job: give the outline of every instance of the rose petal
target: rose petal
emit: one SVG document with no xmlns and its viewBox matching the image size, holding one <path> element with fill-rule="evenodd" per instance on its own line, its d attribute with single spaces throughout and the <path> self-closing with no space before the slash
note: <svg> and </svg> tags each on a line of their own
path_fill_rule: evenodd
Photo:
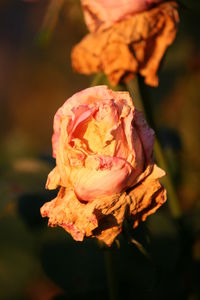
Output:
<svg viewBox="0 0 200 300">
<path fill-rule="evenodd" d="M 159 168 L 155 165 L 153 167 L 152 173 L 148 176 L 138 185 L 129 193 L 130 199 L 131 197 L 130 208 L 130 214 L 134 217 L 134 221 L 133 226 L 136 227 L 140 221 L 145 221 L 147 217 L 148 216 L 152 214 L 166 201 L 166 191 L 162 185 L 160 183 L 158 179 L 166 174 Z"/>
<path fill-rule="evenodd" d="M 141 142 L 142 142 L 142 146 L 145 154 L 146 162 L 148 164 L 152 162 L 153 149 L 154 143 L 154 131 L 148 125 L 144 117 L 144 114 L 141 112 L 137 110 L 135 110 L 134 123 L 135 121 L 135 127 L 137 131 Z"/>
<path fill-rule="evenodd" d="M 98 226 L 97 220 L 95 214 L 93 214 L 93 205 L 87 205 L 87 210 L 85 204 L 80 203 L 72 190 L 66 190 L 65 188 L 61 188 L 56 198 L 53 200 L 44 204 L 41 209 L 41 215 L 44 217 L 48 217 L 49 219 L 48 225 L 53 227 L 54 226 L 59 226 L 63 227 L 66 231 L 70 233 L 74 239 L 79 241 L 83 240 L 84 236 L 92 234 L 92 230 Z"/>
<path fill-rule="evenodd" d="M 46 188 L 50 190 L 55 189 L 60 185 L 61 185 L 61 181 L 60 174 L 57 167 L 56 167 L 49 173 L 46 184 Z"/>
<path fill-rule="evenodd" d="M 115 22 L 119 21 L 139 12 L 149 9 L 152 5 L 156 3 L 161 2 L 161 0 L 119 0 L 115 1 L 111 0 L 83 0 L 81 1 L 83 8 L 86 23 L 88 27 L 91 32 L 99 30 L 104 30 L 109 27 L 113 25 Z"/>
<path fill-rule="evenodd" d="M 58 147 L 61 133 L 61 125 L 64 117 L 66 121 L 66 126 L 67 128 L 68 124 L 70 117 L 73 117 L 73 111 L 74 107 L 77 107 L 82 106 L 82 107 L 86 106 L 88 107 L 96 102 L 100 101 L 101 103 L 102 99 L 104 99 L 111 100 L 115 98 L 117 105 L 119 101 L 123 100 L 128 106 L 133 108 L 133 104 L 130 96 L 128 92 L 115 92 L 102 85 L 103 86 L 98 86 L 89 88 L 79 92 L 75 94 L 66 101 L 62 106 L 56 113 L 54 119 L 54 132 L 52 137 L 53 155 L 55 158 Z"/>
<path fill-rule="evenodd" d="M 131 165 L 124 160 L 116 157 L 112 158 L 107 158 L 106 164 L 104 163 L 102 168 L 101 163 L 100 163 L 97 170 L 95 168 L 96 166 L 95 161 L 92 163 L 90 162 L 91 169 L 86 164 L 86 168 L 82 168 L 78 170 L 72 170 L 71 179 L 74 186 L 75 192 L 79 199 L 87 201 L 93 201 L 94 199 L 118 193 L 125 189 L 127 186 L 127 179 L 131 173 L 132 169 Z M 99 160 L 105 160 L 105 157 L 99 157 Z"/>
</svg>

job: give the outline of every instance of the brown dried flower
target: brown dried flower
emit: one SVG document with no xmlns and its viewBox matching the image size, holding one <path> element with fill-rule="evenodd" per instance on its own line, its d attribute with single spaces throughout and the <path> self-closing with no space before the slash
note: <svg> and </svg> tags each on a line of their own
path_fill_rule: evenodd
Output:
<svg viewBox="0 0 200 300">
<path fill-rule="evenodd" d="M 72 64 L 75 71 L 85 74 L 90 74 L 98 72 L 104 72 L 108 77 L 111 83 L 115 85 L 121 80 L 125 80 L 128 78 L 133 77 L 138 73 L 145 78 L 145 83 L 151 86 L 158 86 L 158 81 L 157 72 L 162 59 L 168 46 L 172 44 L 176 36 L 178 21 L 179 23 L 178 6 L 176 2 L 164 2 L 149 10 L 130 16 L 127 18 L 119 21 L 104 30 L 95 31 L 87 35 L 80 43 L 76 45 L 72 51 Z"/>
</svg>

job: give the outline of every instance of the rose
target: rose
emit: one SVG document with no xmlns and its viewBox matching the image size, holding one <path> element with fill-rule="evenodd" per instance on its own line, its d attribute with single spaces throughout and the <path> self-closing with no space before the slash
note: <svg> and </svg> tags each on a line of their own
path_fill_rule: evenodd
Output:
<svg viewBox="0 0 200 300">
<path fill-rule="evenodd" d="M 139 12 L 147 10 L 156 4 L 163 0 L 104 0 L 83 0 L 81 1 L 85 18 L 86 23 L 90 31 L 93 32 L 98 30 L 102 30 L 111 26 L 116 22 L 126 18 Z"/>
<path fill-rule="evenodd" d="M 75 71 L 85 74 L 89 74 L 101 72 L 105 73 L 112 85 L 117 85 L 120 81 L 124 81 L 138 74 L 144 77 L 145 83 L 151 86 L 158 86 L 158 78 L 157 73 L 161 61 L 167 49 L 173 42 L 176 36 L 178 21 L 179 23 L 178 8 L 177 2 L 163 2 L 150 9 L 133 15 L 131 9 L 135 7 L 128 4 L 132 1 L 123 1 L 127 4 L 116 6 L 122 1 L 113 1 L 112 9 L 108 11 L 104 5 L 110 5 L 110 1 L 104 3 L 99 1 L 88 1 L 88 6 L 83 8 L 87 16 L 86 20 L 92 32 L 84 37 L 72 50 L 72 65 Z M 93 9 L 96 9 L 97 2 L 100 7 L 98 11 L 98 17 L 94 16 Z M 89 18 L 90 12 L 93 17 Z M 140 3 L 137 1 L 133 1 L 135 3 Z M 139 2 L 145 4 L 142 0 Z"/>
<path fill-rule="evenodd" d="M 85 90 L 71 97 L 58 111 L 55 116 L 54 123 L 53 150 L 54 156 L 57 160 L 57 168 L 62 184 L 67 187 L 71 184 L 78 198 L 85 201 L 90 201 L 100 197 L 118 193 L 136 184 L 139 176 L 151 160 L 154 137 L 152 129 L 145 127 L 138 127 L 136 112 L 133 106 L 131 98 L 127 92 L 114 92 L 108 89 L 104 86 L 100 86 Z M 47 185 L 51 185 L 51 174 Z M 55 171 L 53 171 L 53 178 L 55 175 Z M 132 126 L 133 120 L 136 123 Z"/>
<path fill-rule="evenodd" d="M 154 165 L 152 157 L 154 138 L 153 130 L 149 128 L 142 114 L 134 108 L 129 92 L 115 92 L 104 86 L 97 86 L 82 91 L 69 98 L 57 112 L 54 118 L 54 132 L 52 140 L 53 148 L 53 154 L 56 159 L 56 168 L 48 175 L 47 188 L 52 189 L 62 186 L 56 199 L 44 205 L 41 210 L 42 216 L 48 216 L 50 225 L 59 225 L 66 229 L 77 240 L 82 240 L 84 236 L 97 236 L 109 245 L 120 231 L 126 214 L 138 216 L 133 222 L 136 226 L 140 218 L 144 220 L 147 215 L 155 211 L 165 200 L 165 194 L 157 179 L 164 175 L 163 171 Z M 102 219 L 109 226 L 98 232 L 102 227 Z"/>
</svg>

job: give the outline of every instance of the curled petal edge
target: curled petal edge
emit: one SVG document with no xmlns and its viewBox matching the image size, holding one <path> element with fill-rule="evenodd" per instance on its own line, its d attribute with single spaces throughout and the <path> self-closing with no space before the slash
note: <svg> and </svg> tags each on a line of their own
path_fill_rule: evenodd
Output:
<svg viewBox="0 0 200 300">
<path fill-rule="evenodd" d="M 49 218 L 48 226 L 59 226 L 63 228 L 77 241 L 82 241 L 86 237 L 95 237 L 110 246 L 119 233 L 122 231 L 123 223 L 126 218 L 131 218 L 133 221 L 133 228 L 137 227 L 140 221 L 145 221 L 147 217 L 155 212 L 166 200 L 166 191 L 159 181 L 159 178 L 165 175 L 164 171 L 154 165 L 151 173 L 139 183 L 129 191 L 123 193 L 101 198 L 87 203 L 80 202 L 75 195 L 74 191 L 61 187 L 57 197 L 53 200 L 44 204 L 41 209 L 41 216 Z"/>
</svg>

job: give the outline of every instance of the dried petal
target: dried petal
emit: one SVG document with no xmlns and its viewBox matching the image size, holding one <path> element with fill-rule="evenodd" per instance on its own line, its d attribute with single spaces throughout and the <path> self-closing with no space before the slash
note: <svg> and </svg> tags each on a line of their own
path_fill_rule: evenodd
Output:
<svg viewBox="0 0 200 300">
<path fill-rule="evenodd" d="M 57 197 L 53 200 L 45 204 L 41 209 L 42 217 L 49 217 L 49 226 L 60 226 L 70 233 L 75 240 L 82 241 L 86 235 L 86 237 L 95 237 L 110 246 L 118 234 L 121 232 L 123 223 L 125 218 L 131 216 L 133 220 L 133 226 L 136 227 L 140 221 L 146 221 L 147 216 L 155 212 L 166 200 L 166 192 L 157 179 L 164 175 L 164 172 L 156 166 L 153 167 L 153 172 L 129 192 L 125 192 L 121 194 L 116 194 L 112 196 L 96 199 L 94 201 L 86 203 L 81 203 L 72 190 L 68 190 L 62 187 Z"/>
<path fill-rule="evenodd" d="M 177 26 L 179 20 L 176 2 L 165 2 L 147 11 L 135 15 L 116 23 L 111 27 L 103 31 L 100 31 L 89 34 L 78 44 L 74 48 L 72 52 L 72 64 L 75 71 L 85 74 L 90 74 L 103 71 L 108 77 L 111 83 L 115 85 L 120 81 L 134 76 L 138 73 L 142 75 L 145 79 L 146 84 L 153 86 L 158 86 L 158 81 L 157 72 L 161 61 L 168 46 L 172 44 L 176 36 Z"/>
</svg>

